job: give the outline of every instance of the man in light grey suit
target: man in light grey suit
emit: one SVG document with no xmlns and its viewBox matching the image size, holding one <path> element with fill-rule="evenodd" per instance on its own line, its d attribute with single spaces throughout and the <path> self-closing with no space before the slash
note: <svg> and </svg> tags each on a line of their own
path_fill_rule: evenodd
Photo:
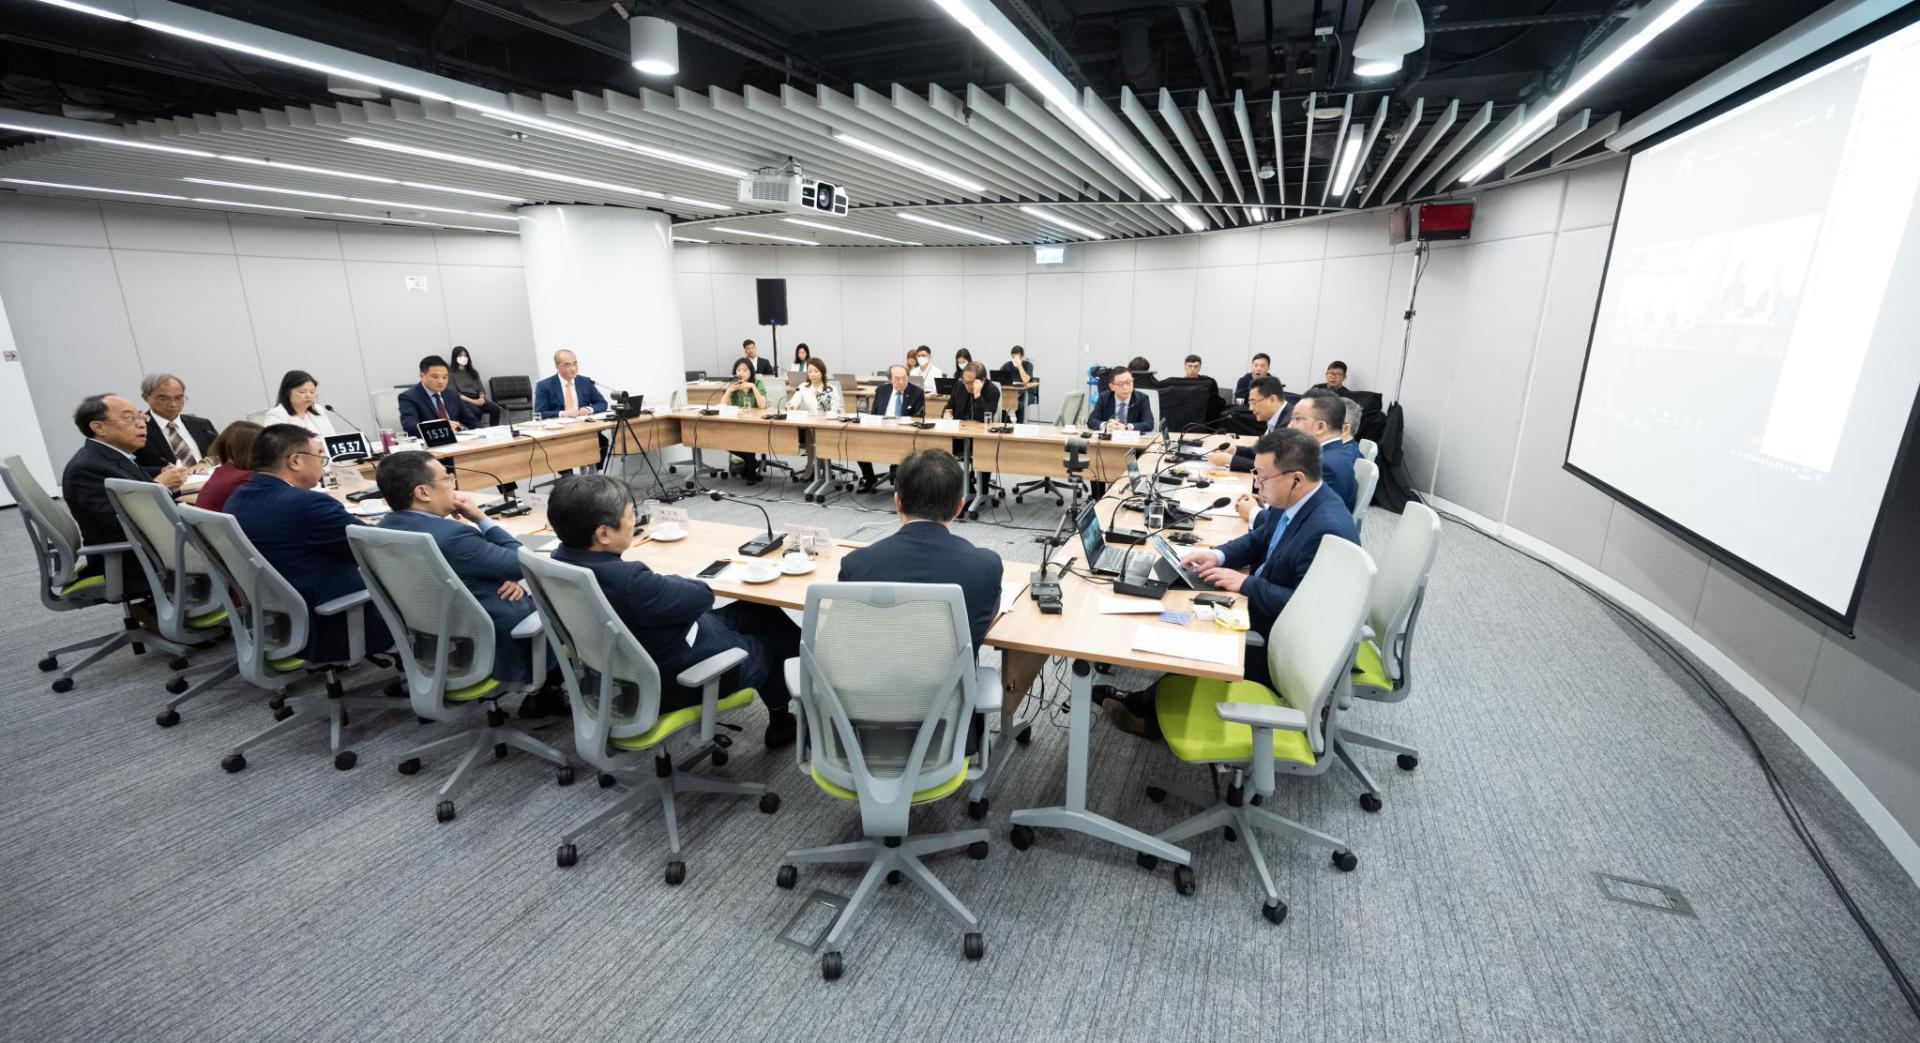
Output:
<svg viewBox="0 0 1920 1043">
<path fill-rule="evenodd" d="M 508 683 L 525 683 L 531 679 L 529 642 L 512 637 L 512 631 L 534 612 L 534 603 L 527 597 L 517 556 L 521 543 L 476 507 L 468 496 L 455 490 L 455 479 L 430 452 L 410 451 L 390 455 L 379 464 L 376 478 L 382 497 L 393 510 L 380 524 L 384 528 L 430 535 L 453 570 L 491 618 L 496 632 L 494 676 Z M 551 673 L 544 687 L 521 703 L 520 716 L 524 718 L 550 716 L 567 706 Z"/>
</svg>

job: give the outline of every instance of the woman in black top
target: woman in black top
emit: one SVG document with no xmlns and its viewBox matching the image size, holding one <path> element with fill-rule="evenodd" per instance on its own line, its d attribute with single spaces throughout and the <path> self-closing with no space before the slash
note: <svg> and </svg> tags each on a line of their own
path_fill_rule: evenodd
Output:
<svg viewBox="0 0 1920 1043">
<path fill-rule="evenodd" d="M 806 372 L 806 366 L 811 357 L 810 349 L 807 344 L 801 343 L 796 346 L 791 367 L 792 371 L 799 372 L 804 376 Z"/>
<path fill-rule="evenodd" d="M 971 361 L 958 374 L 958 381 L 943 415 L 960 420 L 992 424 L 999 419 L 1001 393 L 999 387 L 989 379 L 985 364 Z M 980 494 L 984 497 L 992 495 L 991 474 L 979 468 L 987 461 L 977 459 L 974 463 Z M 956 456 L 964 458 L 965 443 L 956 440 L 953 451 Z"/>
<path fill-rule="evenodd" d="M 456 346 L 451 354 L 450 378 L 456 392 L 464 401 L 480 412 L 486 426 L 497 426 L 502 423 L 503 411 L 499 405 L 487 399 L 483 380 L 472 364 L 470 354 L 464 346 Z"/>
</svg>

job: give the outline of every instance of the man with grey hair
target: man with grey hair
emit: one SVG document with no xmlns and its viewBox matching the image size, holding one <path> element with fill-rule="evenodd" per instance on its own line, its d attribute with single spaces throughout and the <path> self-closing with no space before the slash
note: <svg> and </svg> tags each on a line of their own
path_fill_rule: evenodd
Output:
<svg viewBox="0 0 1920 1043">
<path fill-rule="evenodd" d="M 135 453 L 135 461 L 151 476 L 170 466 L 178 466 L 191 471 L 209 470 L 216 462 L 205 455 L 219 433 L 216 426 L 205 418 L 184 413 L 187 397 L 184 382 L 173 374 L 161 372 L 145 376 L 139 391 L 147 407 L 147 438 L 144 446 Z"/>
<path fill-rule="evenodd" d="M 1347 442 L 1355 442 L 1358 437 L 1358 431 L 1363 413 L 1363 408 L 1357 400 L 1350 398 L 1343 398 L 1345 413 L 1342 435 Z"/>
</svg>

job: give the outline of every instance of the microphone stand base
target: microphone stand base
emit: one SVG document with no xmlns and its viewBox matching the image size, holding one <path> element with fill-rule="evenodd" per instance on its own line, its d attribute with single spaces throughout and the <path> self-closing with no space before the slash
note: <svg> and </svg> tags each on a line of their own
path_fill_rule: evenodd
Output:
<svg viewBox="0 0 1920 1043">
<path fill-rule="evenodd" d="M 763 556 L 781 547 L 786 537 L 786 533 L 770 533 L 755 537 L 738 547 L 739 553 L 749 556 Z"/>
</svg>

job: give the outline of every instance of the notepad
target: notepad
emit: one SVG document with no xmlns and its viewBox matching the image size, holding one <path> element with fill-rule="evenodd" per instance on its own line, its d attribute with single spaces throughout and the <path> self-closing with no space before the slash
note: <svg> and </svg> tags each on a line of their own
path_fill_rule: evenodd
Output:
<svg viewBox="0 0 1920 1043">
<path fill-rule="evenodd" d="M 1240 643 L 1233 635 L 1142 624 L 1136 628 L 1131 645 L 1134 650 L 1175 657 L 1236 666 L 1241 660 Z"/>
<path fill-rule="evenodd" d="M 1001 587 L 1001 594 L 999 612 L 1004 613 L 1010 612 L 1013 608 L 1019 595 L 1024 588 L 1024 584 L 1003 580 Z"/>
<path fill-rule="evenodd" d="M 1097 603 L 1097 611 L 1102 614 L 1156 614 L 1162 611 L 1164 606 L 1159 600 L 1129 597 L 1101 596 Z"/>
</svg>

